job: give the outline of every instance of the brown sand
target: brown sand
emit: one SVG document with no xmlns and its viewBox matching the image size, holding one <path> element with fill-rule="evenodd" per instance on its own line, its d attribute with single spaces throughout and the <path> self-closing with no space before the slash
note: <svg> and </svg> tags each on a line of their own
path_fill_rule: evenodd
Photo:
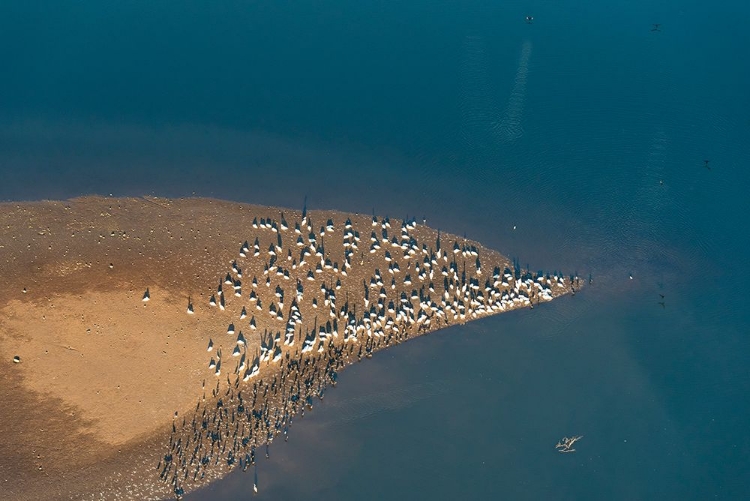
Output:
<svg viewBox="0 0 750 501">
<path fill-rule="evenodd" d="M 217 383 L 206 363 L 213 354 L 205 352 L 209 338 L 229 352 L 235 339 L 226 335 L 228 322 L 238 323 L 239 309 L 246 304 L 225 285 L 226 312 L 208 304 L 246 240 L 252 245 L 256 235 L 261 235 L 261 256 L 243 261 L 243 296 L 248 296 L 253 275 L 261 282 L 269 244 L 277 237 L 269 230 L 252 229 L 253 218 L 267 217 L 280 221 L 280 209 L 204 199 L 169 200 L 152 198 L 126 199 L 88 197 L 62 202 L 0 203 L 0 334 L 1 416 L 5 432 L 0 444 L 0 493 L 7 499 L 97 499 L 110 497 L 109 492 L 131 499 L 169 497 L 171 489 L 156 479 L 154 462 L 164 453 L 160 448 L 176 413 L 188 413 L 207 388 Z M 308 214 L 318 227 L 333 217 L 339 236 L 325 236 L 326 256 L 343 263 L 342 222 L 349 216 L 361 235 L 361 267 L 349 273 L 339 297 L 347 293 L 355 304 L 361 300 L 363 281 L 369 281 L 373 268 L 388 269 L 381 255 L 369 255 L 370 217 L 319 211 Z M 255 316 L 260 331 L 250 332 L 243 321 L 249 352 L 254 352 L 260 344 L 259 333 L 266 327 L 284 331 L 282 326 L 248 307 L 248 316 Z M 293 225 L 301 220 L 300 211 L 282 210 L 290 228 L 285 234 L 284 251 L 294 242 Z M 480 257 L 493 265 L 508 266 L 507 258 L 479 246 Z M 304 281 L 306 271 L 298 270 L 288 282 L 274 276 L 274 285 L 288 283 L 287 310 L 297 276 Z M 421 241 L 434 243 L 438 233 L 421 225 L 413 231 Z M 307 305 L 300 305 L 307 325 L 323 314 Z M 335 275 L 326 269 L 312 288 L 322 280 L 333 283 Z M 445 247 L 458 238 L 446 234 Z M 189 299 L 196 314 L 186 314 Z M 148 288 L 150 301 L 141 301 Z M 392 234 L 400 235 L 395 220 Z"/>
</svg>

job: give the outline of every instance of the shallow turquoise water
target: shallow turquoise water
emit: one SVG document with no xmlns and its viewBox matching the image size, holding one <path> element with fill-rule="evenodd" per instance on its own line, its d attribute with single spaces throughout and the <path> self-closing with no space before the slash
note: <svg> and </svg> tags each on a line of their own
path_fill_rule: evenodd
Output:
<svg viewBox="0 0 750 501">
<path fill-rule="evenodd" d="M 269 4 L 234 2 L 219 7 L 161 4 L 40 3 L 0 7 L 0 38 L 5 69 L 0 84 L 0 200 L 72 197 L 85 193 L 176 196 L 195 194 L 273 205 L 314 207 L 427 218 L 429 225 L 474 238 L 535 268 L 592 274 L 593 284 L 582 293 L 533 310 L 488 319 L 409 342 L 345 371 L 337 388 L 293 427 L 289 443 L 273 444 L 270 460 L 259 462 L 260 499 L 490 498 L 527 499 L 744 499 L 750 495 L 749 391 L 750 315 L 746 302 L 750 159 L 748 3 L 650 2 L 507 2 L 407 2 L 403 4 L 328 1 Z M 234 499 L 252 489 L 252 476 L 235 474 L 191 499 Z M 553 444 L 570 434 L 584 434 L 576 454 L 557 455 Z"/>
</svg>

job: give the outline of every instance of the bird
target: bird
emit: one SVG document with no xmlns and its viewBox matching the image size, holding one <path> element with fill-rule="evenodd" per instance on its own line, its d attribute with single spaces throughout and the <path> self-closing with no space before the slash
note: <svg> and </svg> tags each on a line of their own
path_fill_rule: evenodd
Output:
<svg viewBox="0 0 750 501">
<path fill-rule="evenodd" d="M 534 19 L 533 16 L 527 15 L 525 18 L 525 22 L 528 24 L 532 24 Z"/>
<path fill-rule="evenodd" d="M 659 302 L 658 304 L 662 306 L 662 308 L 665 308 L 665 302 L 663 301 Z"/>
<path fill-rule="evenodd" d="M 659 27 L 662 25 L 659 23 L 654 23 L 652 28 L 651 31 L 653 32 L 657 31 L 661 31 Z"/>
<path fill-rule="evenodd" d="M 557 443 L 555 447 L 558 451 L 562 453 L 575 452 L 575 449 L 572 448 L 575 443 L 579 440 L 583 438 L 583 436 L 576 436 L 568 438 L 563 436 L 563 439 Z"/>
</svg>

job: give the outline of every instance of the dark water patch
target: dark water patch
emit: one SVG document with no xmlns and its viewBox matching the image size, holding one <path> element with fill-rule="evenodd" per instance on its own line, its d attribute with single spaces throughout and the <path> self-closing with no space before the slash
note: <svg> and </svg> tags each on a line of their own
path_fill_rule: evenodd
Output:
<svg viewBox="0 0 750 501">
<path fill-rule="evenodd" d="M 461 121 L 459 133 L 467 160 L 471 162 L 481 162 L 491 155 L 493 144 L 493 138 L 491 132 L 491 126 L 496 108 L 489 69 L 489 57 L 486 40 L 482 36 L 476 35 L 467 35 L 463 41 L 463 49 L 464 53 L 461 71 L 461 78 L 460 103 Z"/>
<path fill-rule="evenodd" d="M 334 423 L 345 423 L 355 421 L 386 411 L 390 411 L 413 405 L 421 400 L 435 397 L 446 393 L 447 385 L 445 381 L 430 381 L 430 382 L 410 384 L 404 387 L 399 387 L 388 390 L 376 392 L 363 391 L 361 394 L 343 401 L 335 401 L 327 405 L 332 409 L 328 411 L 335 415 Z"/>
</svg>

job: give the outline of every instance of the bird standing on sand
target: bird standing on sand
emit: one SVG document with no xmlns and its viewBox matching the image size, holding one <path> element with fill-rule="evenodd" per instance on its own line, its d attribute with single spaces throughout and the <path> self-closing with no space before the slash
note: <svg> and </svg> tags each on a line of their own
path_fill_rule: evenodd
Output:
<svg viewBox="0 0 750 501">
<path fill-rule="evenodd" d="M 399 225 L 373 216 L 371 256 L 355 258 L 359 235 L 349 218 L 340 229 L 330 218 L 317 234 L 309 220 L 291 221 L 275 229 L 276 236 L 292 227 L 300 229 L 295 247 L 300 247 L 298 274 L 292 300 L 287 302 L 283 280 L 290 278 L 276 258 L 287 254 L 287 261 L 293 262 L 292 249 L 271 243 L 263 277 L 267 288 L 258 287 L 247 244 L 242 245 L 243 256 L 218 275 L 219 286 L 210 297 L 209 304 L 230 311 L 234 320 L 248 321 L 252 339 L 241 332 L 242 324 L 224 323 L 226 336 L 237 336 L 228 347 L 232 362 L 223 383 L 221 347 L 208 338 L 209 370 L 218 378 L 212 393 L 216 407 L 208 406 L 205 394 L 198 404 L 192 428 L 183 430 L 175 424 L 169 452 L 179 461 L 170 461 L 161 478 L 204 478 L 212 465 L 240 466 L 244 471 L 255 464 L 255 448 L 266 445 L 266 457 L 270 457 L 269 444 L 281 433 L 286 441 L 293 416 L 311 411 L 315 397 L 322 399 L 327 385 L 336 385 L 336 372 L 356 359 L 369 358 L 379 349 L 406 340 L 413 334 L 429 332 L 442 323 L 446 325 L 507 309 L 537 306 L 542 301 L 551 300 L 560 289 L 569 289 L 580 280 L 572 275 L 570 284 L 563 275 L 535 274 L 494 266 L 466 240 L 441 246 L 439 235 L 435 250 L 409 233 L 416 225 L 416 221 L 401 221 L 401 238 L 390 232 Z M 359 312 L 357 303 L 351 304 L 345 272 L 378 258 L 391 276 L 387 281 L 378 267 L 363 279 L 365 312 Z M 252 284 L 246 303 L 222 292 L 224 287 L 240 288 L 239 278 L 242 263 Z M 336 256 L 325 251 L 341 236 L 344 265 L 339 269 Z M 271 320 L 258 320 L 245 309 L 253 303 L 259 311 L 271 312 Z M 574 452 L 573 443 L 581 437 L 566 438 L 560 444 L 561 452 Z M 271 218 L 260 218 L 258 230 L 274 230 L 276 224 Z M 259 352 L 247 354 L 248 343 L 253 347 L 259 327 L 262 333 Z M 286 328 L 264 329 L 269 321 L 284 320 Z M 314 320 L 312 332 L 303 328 L 303 314 Z M 305 279 L 319 283 L 304 290 L 301 282 Z M 337 306 L 337 294 L 346 296 L 346 304 Z M 259 255 L 260 241 L 256 236 L 253 248 Z M 443 288 L 433 278 L 442 272 Z M 286 349 L 297 345 L 294 340 L 302 341 L 300 349 Z M 257 473 L 252 488 L 258 492 Z M 308 238 L 303 237 L 302 227 L 307 228 Z M 275 367 L 264 374 L 267 364 Z M 191 449 L 192 457 L 184 456 Z"/>
</svg>

